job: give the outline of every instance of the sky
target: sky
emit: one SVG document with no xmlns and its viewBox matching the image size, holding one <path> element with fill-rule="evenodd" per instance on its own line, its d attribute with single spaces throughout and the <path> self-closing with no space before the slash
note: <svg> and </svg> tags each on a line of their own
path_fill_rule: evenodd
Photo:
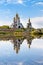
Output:
<svg viewBox="0 0 43 65">
<path fill-rule="evenodd" d="M 20 18 L 20 20 L 24 27 L 26 27 L 26 26 L 28 22 L 29 17 L 30 18 L 32 25 L 34 28 L 43 28 L 43 0 L 0 0 L 0 25 L 11 25 L 13 22 L 13 18 L 15 17 L 16 13 L 18 13 Z"/>
</svg>

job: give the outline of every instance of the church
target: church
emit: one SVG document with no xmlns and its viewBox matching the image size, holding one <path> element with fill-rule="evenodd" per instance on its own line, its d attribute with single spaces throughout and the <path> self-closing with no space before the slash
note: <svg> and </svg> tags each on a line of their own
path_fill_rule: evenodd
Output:
<svg viewBox="0 0 43 65">
<path fill-rule="evenodd" d="M 22 22 L 21 24 L 20 22 L 20 18 L 17 13 L 15 17 L 14 16 L 13 24 L 13 28 L 23 28 Z"/>
<path fill-rule="evenodd" d="M 21 22 L 20 21 L 20 17 L 18 15 L 17 13 L 13 20 L 13 28 L 17 29 L 18 28 L 19 29 L 24 28 Z M 27 28 L 31 29 L 32 27 L 30 20 L 30 17 L 27 24 Z"/>
</svg>

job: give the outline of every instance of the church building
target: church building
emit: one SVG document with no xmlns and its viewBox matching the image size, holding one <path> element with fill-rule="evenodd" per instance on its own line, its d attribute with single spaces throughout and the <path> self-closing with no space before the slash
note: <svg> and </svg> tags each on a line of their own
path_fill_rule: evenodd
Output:
<svg viewBox="0 0 43 65">
<path fill-rule="evenodd" d="M 21 24 L 20 22 L 20 18 L 17 13 L 15 17 L 14 16 L 13 24 L 13 28 L 23 28 L 22 22 Z"/>
</svg>

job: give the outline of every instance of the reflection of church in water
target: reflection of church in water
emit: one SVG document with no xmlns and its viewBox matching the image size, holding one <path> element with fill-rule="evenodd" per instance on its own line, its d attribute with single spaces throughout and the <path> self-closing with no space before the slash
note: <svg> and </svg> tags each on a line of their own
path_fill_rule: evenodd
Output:
<svg viewBox="0 0 43 65">
<path fill-rule="evenodd" d="M 17 54 L 20 49 L 20 46 L 22 43 L 24 39 L 13 39 L 12 42 L 14 45 L 14 49 L 16 52 Z"/>
<path fill-rule="evenodd" d="M 25 39 L 26 38 L 19 39 L 21 38 L 17 39 L 13 39 L 12 42 L 14 45 L 14 49 L 16 52 L 17 54 L 19 52 L 21 44 L 22 44 Z M 30 47 L 32 40 L 33 39 L 29 38 L 27 39 L 26 37 L 28 47 L 30 48 Z"/>
</svg>

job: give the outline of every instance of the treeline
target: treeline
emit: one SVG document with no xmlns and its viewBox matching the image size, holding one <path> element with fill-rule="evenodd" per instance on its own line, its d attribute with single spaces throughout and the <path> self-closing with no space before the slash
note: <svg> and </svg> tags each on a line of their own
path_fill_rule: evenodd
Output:
<svg viewBox="0 0 43 65">
<path fill-rule="evenodd" d="M 38 34 L 40 34 L 38 35 L 43 34 L 43 28 L 39 29 L 34 29 L 33 28 L 32 33 L 36 35 Z"/>
<path fill-rule="evenodd" d="M 0 29 L 7 29 L 11 28 L 7 25 L 2 25 L 4 26 L 0 26 Z"/>
</svg>

